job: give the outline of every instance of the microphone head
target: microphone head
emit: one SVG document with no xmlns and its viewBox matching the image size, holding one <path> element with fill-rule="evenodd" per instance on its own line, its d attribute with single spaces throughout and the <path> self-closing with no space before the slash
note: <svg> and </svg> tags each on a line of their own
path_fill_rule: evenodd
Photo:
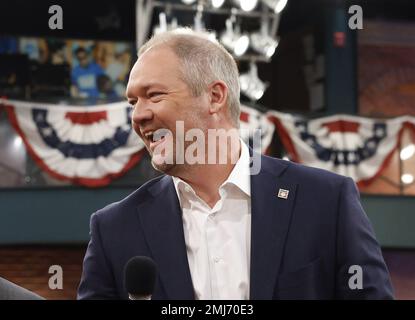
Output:
<svg viewBox="0 0 415 320">
<path fill-rule="evenodd" d="M 124 275 L 125 286 L 127 291 L 130 295 L 139 296 L 151 296 L 153 292 L 155 286 L 156 276 L 156 265 L 154 261 L 150 258 L 145 256 L 137 256 L 130 259 L 125 266 Z"/>
</svg>

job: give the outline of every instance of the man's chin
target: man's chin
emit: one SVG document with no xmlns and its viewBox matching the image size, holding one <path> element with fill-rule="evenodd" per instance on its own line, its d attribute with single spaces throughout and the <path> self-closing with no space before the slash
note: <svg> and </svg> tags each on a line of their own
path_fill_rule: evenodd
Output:
<svg viewBox="0 0 415 320">
<path fill-rule="evenodd" d="M 160 172 L 167 174 L 169 174 L 169 172 L 172 172 L 175 166 L 174 164 L 167 164 L 166 162 L 160 161 L 156 161 L 153 159 L 152 158 L 151 163 L 154 169 Z"/>
</svg>

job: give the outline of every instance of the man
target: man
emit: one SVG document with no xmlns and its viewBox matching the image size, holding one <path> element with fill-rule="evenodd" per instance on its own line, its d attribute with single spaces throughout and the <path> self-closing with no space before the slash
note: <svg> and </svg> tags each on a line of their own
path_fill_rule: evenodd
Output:
<svg viewBox="0 0 415 320">
<path fill-rule="evenodd" d="M 91 61 L 88 53 L 86 49 L 82 47 L 80 47 L 75 50 L 75 55 L 79 63 L 77 66 L 73 67 L 71 74 L 73 95 L 78 97 L 98 97 L 99 95 L 97 80 L 99 76 L 104 75 L 103 69 L 96 63 Z"/>
<path fill-rule="evenodd" d="M 239 111 L 239 94 L 238 71 L 234 60 L 219 43 L 209 41 L 205 35 L 185 30 L 180 30 L 156 35 L 139 50 L 139 57 L 131 72 L 127 90 L 127 97 L 133 108 L 133 128 L 146 144 L 154 167 L 166 174 L 147 183 L 122 201 L 109 205 L 91 216 L 91 239 L 85 256 L 83 273 L 78 293 L 79 299 L 127 299 L 128 295 L 123 284 L 123 267 L 132 256 L 148 256 L 155 261 L 159 272 L 152 299 L 384 299 L 393 298 L 389 275 L 370 224 L 359 202 L 358 192 L 352 180 L 326 171 L 306 167 L 286 161 L 260 156 L 260 171 L 256 174 L 249 175 L 250 156 L 256 154 L 238 139 Z M 194 127 L 203 133 L 195 143 L 208 151 L 199 157 L 199 161 L 189 161 L 194 140 L 186 136 Z M 227 132 L 227 139 L 221 143 L 201 138 L 209 136 L 209 130 Z M 226 156 L 224 161 L 204 161 L 215 151 Z M 184 151 L 186 159 L 180 159 Z"/>
</svg>

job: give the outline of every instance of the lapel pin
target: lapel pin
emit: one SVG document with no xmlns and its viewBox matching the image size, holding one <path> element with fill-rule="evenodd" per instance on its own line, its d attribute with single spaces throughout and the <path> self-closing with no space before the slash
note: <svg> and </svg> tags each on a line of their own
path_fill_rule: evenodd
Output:
<svg viewBox="0 0 415 320">
<path fill-rule="evenodd" d="M 283 189 L 279 189 L 278 194 L 278 198 L 287 199 L 288 199 L 289 191 L 290 190 Z"/>
</svg>

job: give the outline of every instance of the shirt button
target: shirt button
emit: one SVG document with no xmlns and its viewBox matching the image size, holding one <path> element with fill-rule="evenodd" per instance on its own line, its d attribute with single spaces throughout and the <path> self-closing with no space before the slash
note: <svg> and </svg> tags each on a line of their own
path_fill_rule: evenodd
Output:
<svg viewBox="0 0 415 320">
<path fill-rule="evenodd" d="M 220 260 L 220 258 L 216 257 L 214 259 L 215 264 L 216 262 L 217 264 Z"/>
</svg>

